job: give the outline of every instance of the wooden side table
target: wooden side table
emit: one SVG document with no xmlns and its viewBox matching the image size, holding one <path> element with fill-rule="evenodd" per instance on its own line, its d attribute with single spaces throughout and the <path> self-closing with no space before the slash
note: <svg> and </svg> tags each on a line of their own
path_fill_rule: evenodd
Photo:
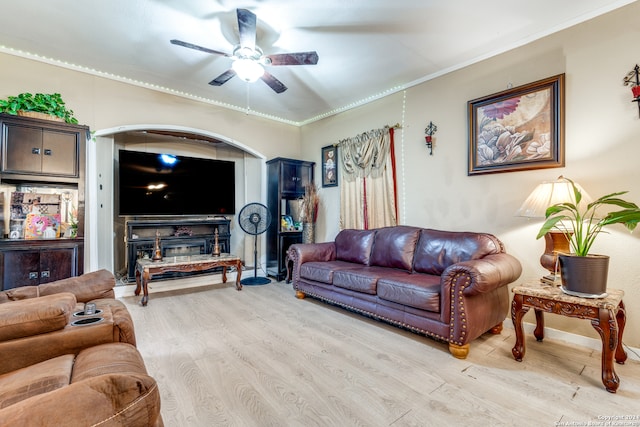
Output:
<svg viewBox="0 0 640 427">
<path fill-rule="evenodd" d="M 544 337 L 544 324 L 543 313 L 547 312 L 575 318 L 590 319 L 593 327 L 599 334 L 602 340 L 602 356 L 601 361 L 602 381 L 607 391 L 615 393 L 621 381 L 615 372 L 613 363 L 614 355 L 617 363 L 622 364 L 626 361 L 627 355 L 622 344 L 622 337 L 626 321 L 625 307 L 622 299 L 624 295 L 623 290 L 607 289 L 608 295 L 604 298 L 593 299 L 577 297 L 565 294 L 559 287 L 535 282 L 515 287 L 511 313 L 516 335 L 516 343 L 512 350 L 513 355 L 517 361 L 522 361 L 525 354 L 525 342 L 522 325 L 522 317 L 533 307 L 535 311 L 536 323 L 534 335 L 538 341 L 542 341 Z"/>
</svg>

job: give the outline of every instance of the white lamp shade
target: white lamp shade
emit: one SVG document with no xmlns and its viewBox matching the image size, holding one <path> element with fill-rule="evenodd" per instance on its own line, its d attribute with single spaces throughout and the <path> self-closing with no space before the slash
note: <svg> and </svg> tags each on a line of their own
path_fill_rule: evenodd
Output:
<svg viewBox="0 0 640 427">
<path fill-rule="evenodd" d="M 515 214 L 518 216 L 533 218 L 544 218 L 547 208 L 558 203 L 568 202 L 575 203 L 575 199 L 571 182 L 561 176 L 556 181 L 546 181 L 538 185 L 525 201 Z M 582 197 L 581 203 L 589 203 L 593 200 L 579 184 L 575 183 L 576 187 L 580 190 Z"/>
</svg>

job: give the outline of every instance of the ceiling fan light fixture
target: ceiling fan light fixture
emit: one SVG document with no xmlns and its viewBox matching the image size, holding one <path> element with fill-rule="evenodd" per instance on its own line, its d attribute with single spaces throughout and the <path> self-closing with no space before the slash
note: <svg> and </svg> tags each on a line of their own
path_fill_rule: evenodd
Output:
<svg viewBox="0 0 640 427">
<path fill-rule="evenodd" d="M 253 60 L 246 58 L 238 58 L 233 61 L 232 68 L 241 79 L 246 81 L 252 83 L 256 81 L 263 76 L 264 72 L 263 66 L 259 63 Z"/>
</svg>

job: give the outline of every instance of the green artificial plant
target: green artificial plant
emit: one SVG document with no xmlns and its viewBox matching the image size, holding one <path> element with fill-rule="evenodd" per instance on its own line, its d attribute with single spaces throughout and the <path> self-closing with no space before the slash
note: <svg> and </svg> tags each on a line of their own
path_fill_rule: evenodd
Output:
<svg viewBox="0 0 640 427">
<path fill-rule="evenodd" d="M 34 95 L 30 93 L 22 93 L 16 96 L 10 96 L 5 100 L 0 100 L 0 112 L 13 115 L 17 115 L 19 110 L 44 113 L 64 119 L 65 122 L 77 125 L 78 121 L 74 116 L 73 110 L 67 109 L 65 103 L 60 94 L 56 93 L 52 94 L 45 94 L 37 93 Z"/>
<path fill-rule="evenodd" d="M 601 197 L 583 207 L 580 203 L 582 199 L 582 193 L 572 180 L 567 179 L 571 184 L 573 192 L 575 203 L 569 202 L 557 203 L 547 208 L 545 215 L 546 219 L 537 236 L 537 240 L 553 229 L 562 231 L 570 243 L 574 255 L 581 256 L 587 256 L 595 239 L 605 226 L 613 224 L 623 224 L 628 230 L 633 231 L 640 220 L 640 208 L 634 203 L 626 201 L 618 197 L 627 193 L 627 191 L 612 193 Z M 624 209 L 607 213 L 603 218 L 596 217 L 596 210 L 604 205 L 617 206 Z"/>
</svg>

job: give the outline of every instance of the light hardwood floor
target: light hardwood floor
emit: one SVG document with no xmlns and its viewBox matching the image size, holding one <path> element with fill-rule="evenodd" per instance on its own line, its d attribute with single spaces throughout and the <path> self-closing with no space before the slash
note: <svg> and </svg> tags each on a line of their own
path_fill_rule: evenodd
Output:
<svg viewBox="0 0 640 427">
<path fill-rule="evenodd" d="M 158 381 L 162 398 L 162 413 L 166 426 L 455 426 L 543 426 L 574 425 L 605 425 L 606 417 L 629 417 L 623 425 L 640 426 L 640 362 L 633 360 L 614 366 L 622 382 L 616 394 L 607 393 L 600 379 L 600 352 L 549 339 L 539 344 L 531 334 L 527 335 L 527 352 L 522 363 L 516 362 L 510 353 L 515 340 L 513 329 L 506 327 L 501 335 L 486 335 L 473 342 L 467 360 L 457 360 L 450 355 L 446 344 L 307 298 L 296 300 L 291 286 L 282 282 L 259 286 L 246 286 L 239 293 L 231 282 L 221 284 L 152 294 L 148 307 L 140 307 L 138 297 L 122 296 L 134 319 L 138 344 L 149 372 Z"/>
</svg>

